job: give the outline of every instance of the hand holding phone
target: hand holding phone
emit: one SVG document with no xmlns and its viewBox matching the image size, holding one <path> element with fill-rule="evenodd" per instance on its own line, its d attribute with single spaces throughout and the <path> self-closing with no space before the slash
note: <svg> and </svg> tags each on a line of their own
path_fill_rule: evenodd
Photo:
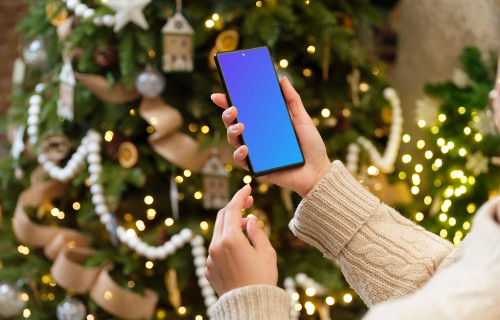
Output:
<svg viewBox="0 0 500 320">
<path fill-rule="evenodd" d="M 279 84 L 272 60 L 267 47 L 217 53 L 215 59 L 221 79 L 227 94 L 228 103 L 237 107 L 239 112 L 237 121 L 245 123 L 246 129 L 241 136 L 241 143 L 248 146 L 248 155 L 247 162 L 248 168 L 252 175 L 259 176 L 298 167 L 303 166 L 305 161 L 282 93 Z"/>
<path fill-rule="evenodd" d="M 303 105 L 299 95 L 294 89 L 288 79 L 284 78 L 281 82 L 281 88 L 298 136 L 302 144 L 305 161 L 305 165 L 301 167 L 290 170 L 274 173 L 263 177 L 264 180 L 292 190 L 305 197 L 315 184 L 328 172 L 331 167 L 331 163 L 327 156 L 325 147 L 321 137 L 312 120 L 307 113 Z M 248 154 L 248 146 L 242 145 L 238 137 L 246 130 L 244 122 L 237 131 L 227 130 L 228 141 L 237 149 L 234 154 L 234 158 L 237 164 L 246 169 L 246 163 L 245 159 Z M 238 108 L 231 108 L 227 101 L 225 94 L 213 94 L 212 99 L 219 107 L 226 109 L 222 116 L 226 128 L 230 127 L 236 119 Z"/>
</svg>

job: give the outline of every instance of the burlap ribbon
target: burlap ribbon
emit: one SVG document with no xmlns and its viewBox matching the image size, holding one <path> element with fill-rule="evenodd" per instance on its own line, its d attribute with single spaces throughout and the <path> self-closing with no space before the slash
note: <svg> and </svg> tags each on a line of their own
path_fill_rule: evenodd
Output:
<svg viewBox="0 0 500 320">
<path fill-rule="evenodd" d="M 18 239 L 22 242 L 31 246 L 44 248 L 44 252 L 49 259 L 54 260 L 51 270 L 52 278 L 63 288 L 78 294 L 88 293 L 97 304 L 112 315 L 125 319 L 151 319 L 154 314 L 158 300 L 158 295 L 150 289 L 144 290 L 144 296 L 126 290 L 114 282 L 109 275 L 109 270 L 113 269 L 113 264 L 109 263 L 96 267 L 87 267 L 83 265 L 88 258 L 92 256 L 95 251 L 89 247 L 90 241 L 84 234 L 72 229 L 55 226 L 49 226 L 39 225 L 31 221 L 25 211 L 25 207 L 37 207 L 44 201 L 55 199 L 59 197 L 65 192 L 67 185 L 57 181 L 40 181 L 45 174 L 39 167 L 31 176 L 31 186 L 20 194 L 16 207 L 13 222 L 13 228 Z"/>
<path fill-rule="evenodd" d="M 135 88 L 131 89 L 127 89 L 124 85 L 119 83 L 112 86 L 110 85 L 105 77 L 100 75 L 75 73 L 75 77 L 80 84 L 93 93 L 100 99 L 103 101 L 116 104 L 120 104 L 130 102 L 140 97 L 139 92 Z"/>
<path fill-rule="evenodd" d="M 166 104 L 162 97 L 148 98 L 143 97 L 138 113 L 156 130 L 148 138 L 150 144 L 156 152 L 169 161 L 182 168 L 191 170 L 198 173 L 211 155 L 211 150 L 201 150 L 198 141 L 186 134 L 178 131 L 182 123 L 182 116 L 178 110 Z M 233 164 L 232 151 L 230 146 L 226 143 L 222 143 L 217 148 L 217 153 L 223 162 Z"/>
</svg>

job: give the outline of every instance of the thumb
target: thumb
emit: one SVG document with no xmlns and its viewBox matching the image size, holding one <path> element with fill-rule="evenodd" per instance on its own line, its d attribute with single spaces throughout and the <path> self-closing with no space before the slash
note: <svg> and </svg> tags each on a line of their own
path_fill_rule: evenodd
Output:
<svg viewBox="0 0 500 320">
<path fill-rule="evenodd" d="M 272 247 L 272 246 L 265 232 L 258 226 L 257 221 L 255 218 L 248 221 L 246 229 L 249 237 L 253 244 L 254 248 L 259 249 L 268 247 Z"/>
</svg>

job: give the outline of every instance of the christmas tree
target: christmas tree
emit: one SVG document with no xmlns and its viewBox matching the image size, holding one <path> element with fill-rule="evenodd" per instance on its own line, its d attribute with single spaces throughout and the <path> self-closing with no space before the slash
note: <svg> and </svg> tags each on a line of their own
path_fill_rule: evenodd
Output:
<svg viewBox="0 0 500 320">
<path fill-rule="evenodd" d="M 497 168 L 500 149 L 500 137 L 498 129 L 498 112 L 492 106 L 498 103 L 497 87 L 498 83 L 498 74 L 495 82 L 496 60 L 490 57 L 488 65 L 477 48 L 466 47 L 460 58 L 464 69 L 456 69 L 451 80 L 443 83 L 426 85 L 426 96 L 417 102 L 416 114 L 418 126 L 425 130 L 419 138 L 413 139 L 408 133 L 403 136 L 404 143 L 416 143 L 416 147 L 425 155 L 424 162 L 418 163 L 408 154 L 402 155 L 403 169 L 399 174 L 402 180 L 408 179 L 412 185 L 411 190 L 418 200 L 413 203 L 409 212 L 415 221 L 421 224 L 431 231 L 449 240 L 458 245 L 467 233 L 471 225 L 471 218 L 478 208 L 490 198 L 497 195 L 500 178 Z"/>
<path fill-rule="evenodd" d="M 0 241 L 0 314 L 5 318 L 62 319 L 203 319 L 217 298 L 203 274 L 207 249 L 216 213 L 244 183 L 254 185 L 255 205 L 244 213 L 256 215 L 277 249 L 281 283 L 294 299 L 290 314 L 295 318 L 307 314 L 326 319 L 331 316 L 344 319 L 354 319 L 365 311 L 364 305 L 347 286 L 338 268 L 314 249 L 294 237 L 286 226 L 300 197 L 288 191 L 259 181 L 233 165 L 231 147 L 224 141 L 225 133 L 219 110 L 209 99 L 211 92 L 223 92 L 212 56 L 217 52 L 267 45 L 276 61 L 277 75 L 291 78 L 326 143 L 330 159 L 346 159 L 349 169 L 387 203 L 396 203 L 395 192 L 405 195 L 404 185 L 391 190 L 385 173 L 392 173 L 401 135 L 402 119 L 397 94 L 386 86 L 383 64 L 367 57 L 359 44 L 357 30 L 381 23 L 377 11 L 364 0 L 346 1 L 208 1 L 201 4 L 154 0 L 122 0 L 92 1 L 70 0 L 33 0 L 28 15 L 18 27 L 27 41 L 23 54 L 26 70 L 18 70 L 9 117 L 2 121 L 2 128 L 12 133 L 11 156 L 1 161 L 2 215 Z"/>
</svg>

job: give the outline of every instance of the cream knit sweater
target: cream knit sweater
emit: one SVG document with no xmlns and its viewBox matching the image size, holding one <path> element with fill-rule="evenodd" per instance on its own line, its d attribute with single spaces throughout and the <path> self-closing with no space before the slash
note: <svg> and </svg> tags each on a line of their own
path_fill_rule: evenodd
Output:
<svg viewBox="0 0 500 320">
<path fill-rule="evenodd" d="M 316 247 L 329 259 L 337 259 L 348 282 L 371 309 L 364 319 L 500 319 L 500 227 L 494 220 L 497 200 L 492 200 L 482 207 L 476 215 L 470 234 L 456 250 L 452 244 L 414 224 L 380 201 L 357 182 L 339 161 L 335 161 L 331 170 L 309 193 L 301 202 L 289 226 L 296 236 Z M 212 319 L 265 319 L 280 320 L 289 318 L 290 297 L 282 288 L 268 285 L 254 285 L 233 290 L 223 295 L 214 307 L 209 310 Z"/>
</svg>

